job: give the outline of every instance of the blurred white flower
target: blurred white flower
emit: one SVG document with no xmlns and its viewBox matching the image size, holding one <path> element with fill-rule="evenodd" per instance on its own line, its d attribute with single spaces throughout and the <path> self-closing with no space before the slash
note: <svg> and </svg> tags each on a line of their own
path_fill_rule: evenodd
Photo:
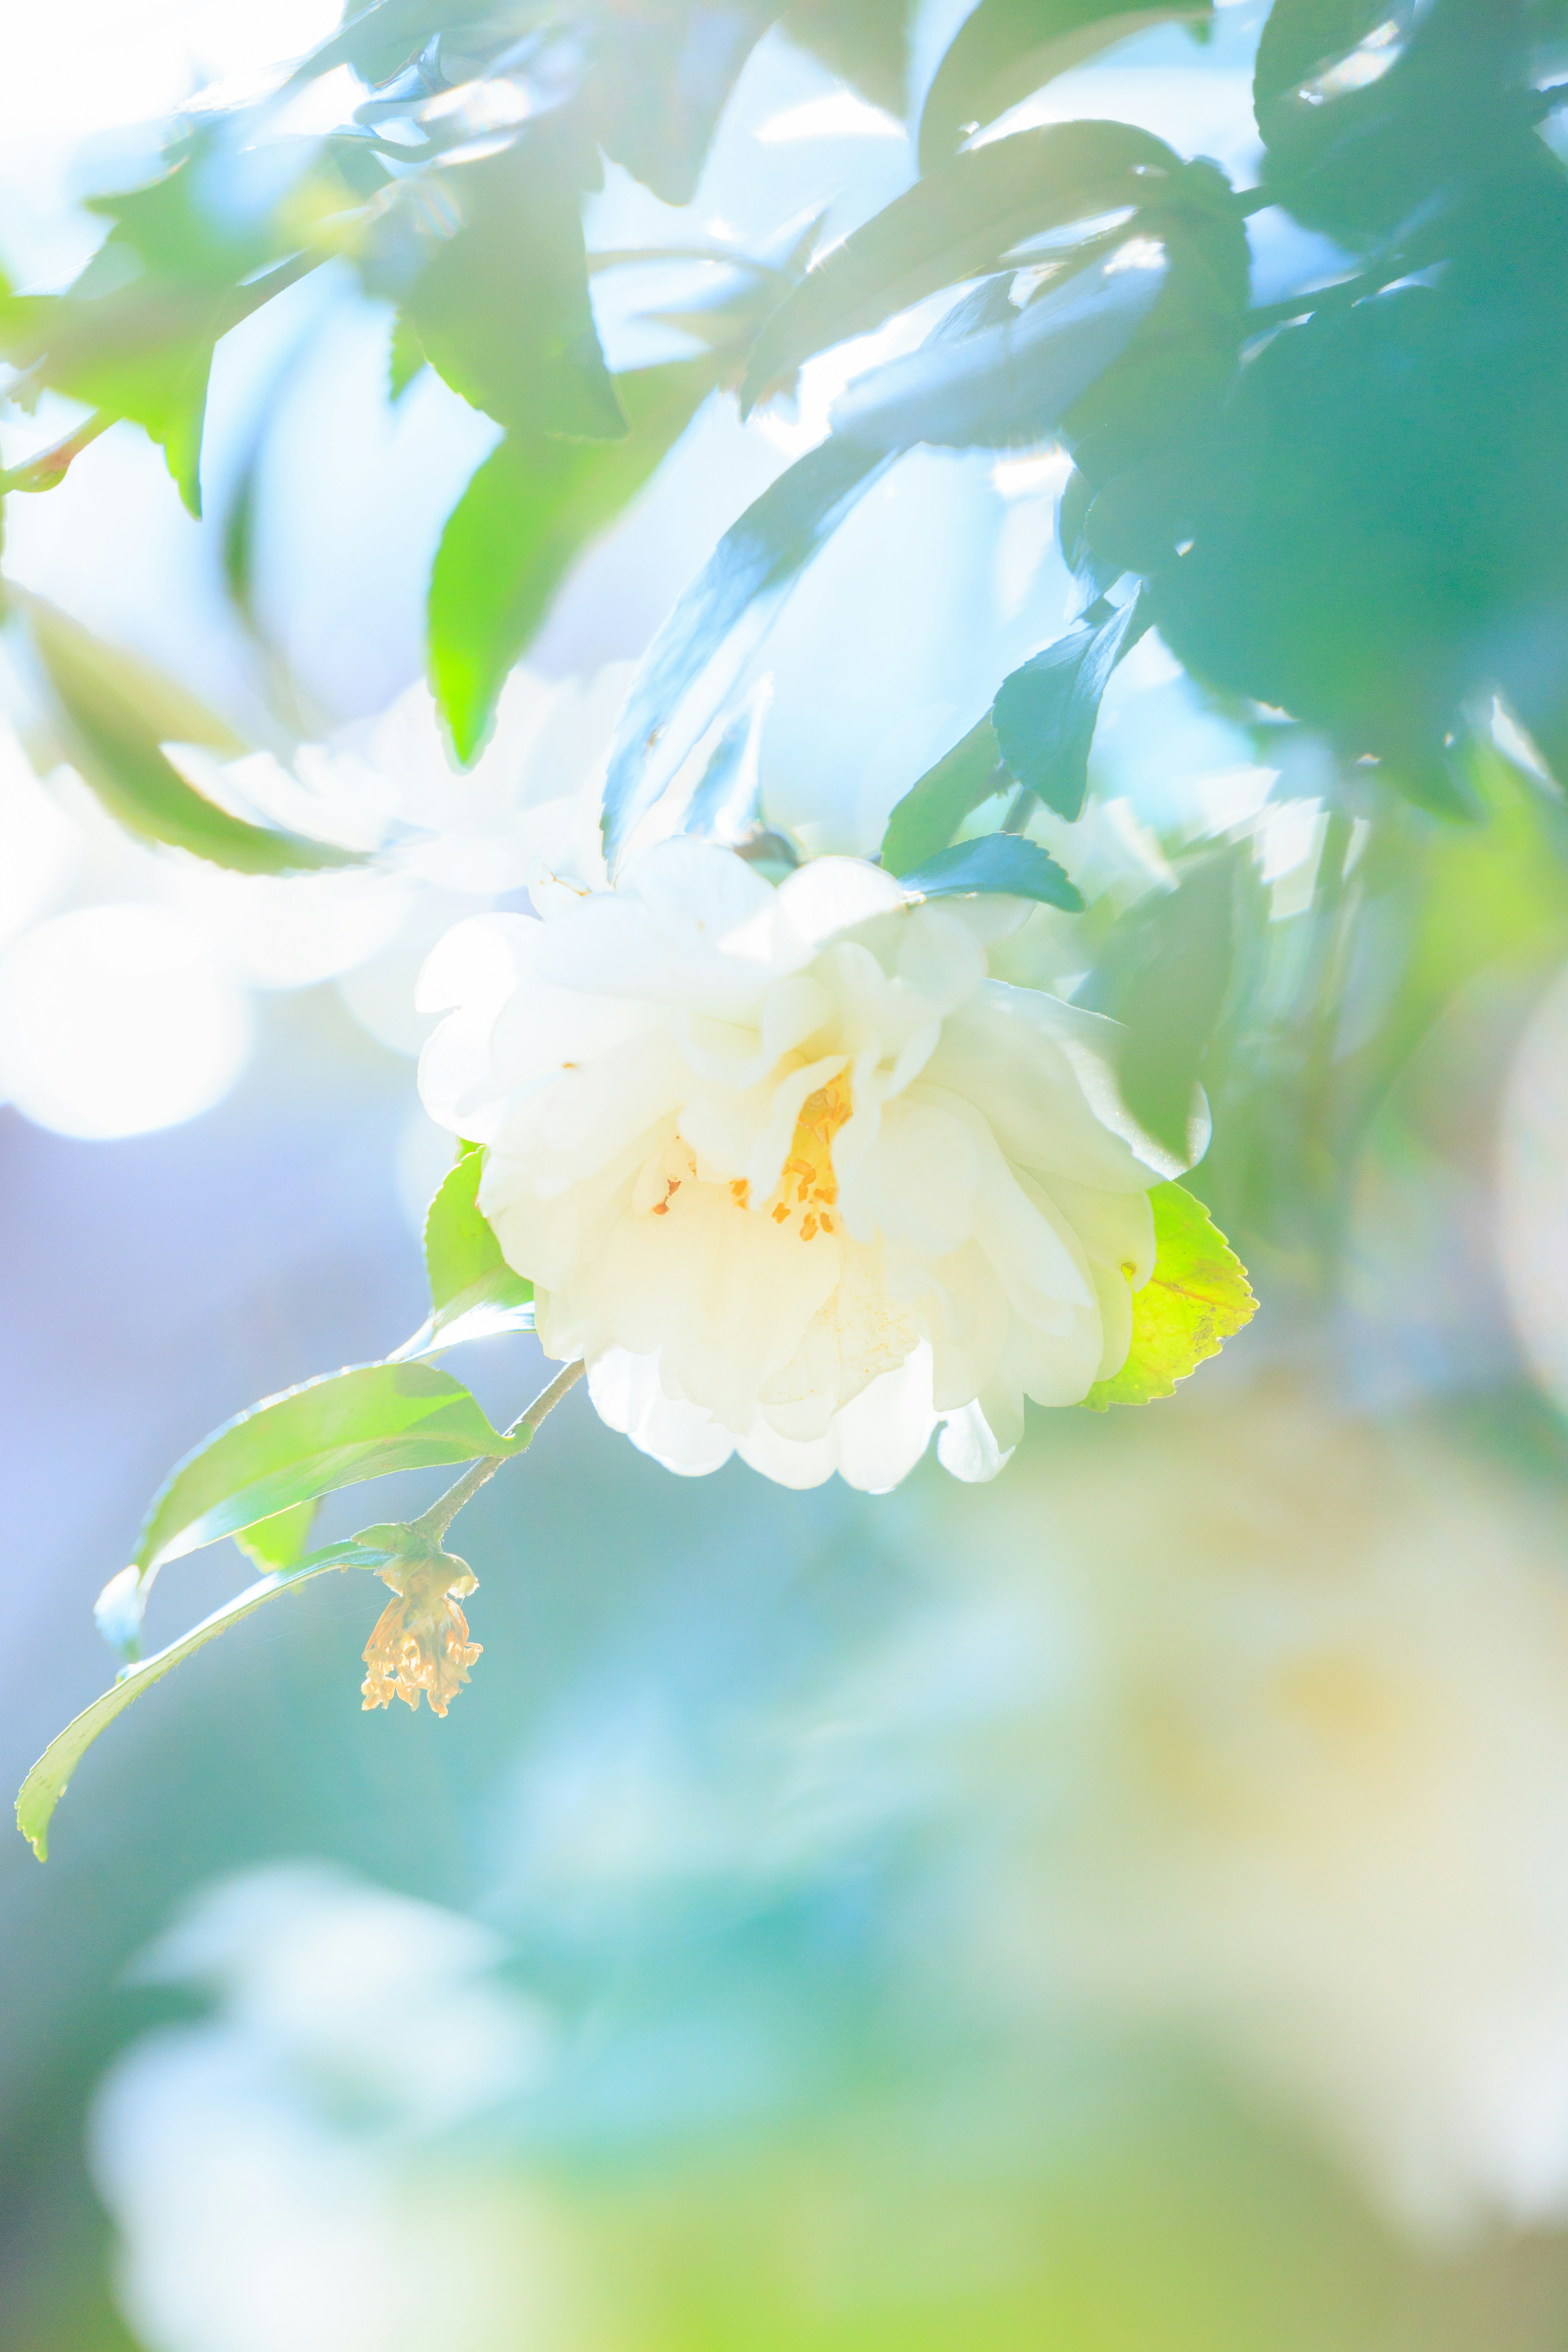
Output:
<svg viewBox="0 0 1568 2352">
<path fill-rule="evenodd" d="M 1006 1987 L 1028 2014 L 1192 2031 L 1331 2144 L 1404 2223 L 1441 2237 L 1490 2214 L 1529 2223 L 1568 2214 L 1568 1605 L 1563 1509 L 1458 1445 L 1349 1421 L 1292 1393 L 1230 1394 L 1086 1427 L 952 1522 L 924 1507 L 910 1535 L 959 1586 L 953 1603 L 843 1695 L 839 1720 L 895 1726 L 928 1770 L 946 1757 L 973 1956 L 991 1992 Z"/>
<path fill-rule="evenodd" d="M 537 1284 L 539 1332 L 550 1355 L 585 1358 L 601 1416 L 674 1470 L 703 1474 L 735 1453 L 784 1485 L 811 1486 L 838 1470 L 851 1485 L 885 1490 L 913 1466 L 940 1419 L 943 1463 L 964 1479 L 992 1476 L 1018 1439 L 1024 1398 L 1068 1406 L 1126 1360 L 1132 1292 L 1152 1272 L 1154 1236 L 1146 1190 L 1173 1168 L 1122 1112 L 1110 1066 L 1113 1024 L 1038 992 L 990 980 L 980 931 L 997 922 L 997 903 L 912 906 L 881 870 L 847 858 L 816 859 L 774 888 L 731 851 L 675 839 L 649 852 L 615 891 L 582 892 L 552 880 L 535 893 L 542 920 L 492 915 L 462 924 L 433 955 L 421 988 L 426 1009 L 456 1008 L 425 1049 L 420 1088 L 433 1118 L 489 1147 L 479 1198 L 510 1263 Z"/>
<path fill-rule="evenodd" d="M 500 1940 L 470 1920 L 310 1866 L 258 1871 L 205 1895 L 142 1967 L 143 1978 L 200 1986 L 216 1998 L 212 2018 L 147 2036 L 114 2067 L 97 2100 L 92 2132 L 95 2176 L 121 2231 L 121 2300 L 142 2341 L 169 2352 L 420 2352 L 435 2344 L 481 2352 L 553 2345 L 572 2265 L 558 2217 L 544 2197 L 494 2164 L 441 2152 L 441 2140 L 539 2079 L 549 2063 L 550 2032 L 537 2005 L 487 1980 L 500 1953 Z"/>
<path fill-rule="evenodd" d="M 550 679 L 522 666 L 511 672 L 501 692 L 490 737 L 471 769 L 461 769 L 447 748 L 431 692 L 420 682 L 374 719 L 345 729 L 326 743 L 300 746 L 289 767 L 266 751 L 225 763 L 196 749 L 179 747 L 177 761 L 195 782 L 225 802 L 310 835 L 377 854 L 383 869 L 442 889 L 486 898 L 522 887 L 536 859 L 594 875 L 598 871 L 597 790 L 602 764 L 629 681 L 630 665 L 606 667 L 590 679 Z"/>
</svg>

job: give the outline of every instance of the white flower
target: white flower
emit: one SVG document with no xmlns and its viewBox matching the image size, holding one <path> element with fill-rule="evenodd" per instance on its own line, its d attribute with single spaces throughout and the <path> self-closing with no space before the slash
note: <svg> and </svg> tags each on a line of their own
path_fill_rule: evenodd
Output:
<svg viewBox="0 0 1568 2352">
<path fill-rule="evenodd" d="M 577 892 L 550 879 L 534 893 L 542 919 L 490 914 L 459 925 L 430 959 L 419 1000 L 426 1010 L 454 1008 L 425 1049 L 420 1090 L 437 1121 L 489 1147 L 479 1201 L 510 1264 L 537 1286 L 539 1334 L 551 1356 L 586 1359 L 600 1415 L 675 1471 L 703 1474 L 736 1453 L 781 1484 L 812 1486 L 837 1470 L 854 1486 L 881 1491 L 909 1472 L 941 1420 L 942 1461 L 962 1478 L 992 1476 L 1018 1439 L 1024 1398 L 1068 1406 L 1123 1363 L 1130 1341 L 1131 1293 L 1152 1272 L 1154 1235 L 1146 1189 L 1173 1170 L 1121 1110 L 1109 1064 L 1114 1025 L 1037 992 L 989 980 L 981 933 L 998 909 L 913 904 L 880 869 L 847 858 L 814 860 L 775 889 L 733 853 L 680 838 L 657 846 L 612 891 Z"/>
</svg>

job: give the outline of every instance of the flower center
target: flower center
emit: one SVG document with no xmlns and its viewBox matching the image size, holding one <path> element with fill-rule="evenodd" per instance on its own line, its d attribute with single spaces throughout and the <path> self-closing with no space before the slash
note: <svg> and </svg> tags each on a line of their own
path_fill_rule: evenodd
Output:
<svg viewBox="0 0 1568 2352">
<path fill-rule="evenodd" d="M 809 1242 L 820 1232 L 831 1234 L 837 1229 L 832 1209 L 837 1199 L 837 1186 L 832 1160 L 832 1141 L 852 1115 L 853 1102 L 847 1081 L 838 1076 L 807 1097 L 801 1108 L 780 1183 L 769 1213 L 780 1225 L 798 1217 L 800 1238 Z"/>
</svg>

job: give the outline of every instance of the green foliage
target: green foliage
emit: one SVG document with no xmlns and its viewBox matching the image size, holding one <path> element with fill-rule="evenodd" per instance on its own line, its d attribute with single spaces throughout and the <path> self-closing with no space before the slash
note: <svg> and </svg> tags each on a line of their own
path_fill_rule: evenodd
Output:
<svg viewBox="0 0 1568 2352">
<path fill-rule="evenodd" d="M 319 1504 L 312 1498 L 291 1507 L 246 1528 L 235 1530 L 234 1539 L 240 1550 L 258 1567 L 271 1571 L 293 1569 L 304 1556 Z"/>
<path fill-rule="evenodd" d="M 680 436 L 712 384 L 711 371 L 700 362 L 683 362 L 621 376 L 616 387 L 629 422 L 625 438 L 606 443 L 569 442 L 524 432 L 512 432 L 478 469 L 447 523 L 434 565 L 429 592 L 428 633 L 431 683 L 460 759 L 471 761 L 481 747 L 502 682 L 542 619 L 569 564 L 588 541 L 626 505 Z"/>
<path fill-rule="evenodd" d="M 47 1831 L 51 1817 L 86 1749 L 112 1721 L 174 1665 L 281 1592 L 295 1590 L 329 1570 L 353 1568 L 377 1570 L 391 1561 L 393 1553 L 362 1545 L 356 1538 L 310 1555 L 289 1569 L 265 1577 L 214 1612 L 170 1645 L 123 1669 L 114 1684 L 58 1734 L 26 1776 L 16 1803 L 18 1825 L 40 1862 L 47 1860 Z"/>
<path fill-rule="evenodd" d="M 466 1148 L 436 1192 L 426 1217 L 425 1249 L 431 1296 L 431 1314 L 422 1330 L 398 1353 L 402 1356 L 422 1355 L 471 1339 L 532 1328 L 532 1286 L 506 1264 L 491 1226 L 479 1211 L 476 1197 L 485 1153 L 478 1146 Z"/>
<path fill-rule="evenodd" d="M 1162 1184 L 1150 1192 L 1156 1234 L 1156 1262 L 1149 1281 L 1132 1295 L 1132 1340 L 1126 1364 L 1113 1378 L 1095 1384 L 1085 1400 L 1088 1409 L 1101 1411 L 1115 1403 L 1140 1404 L 1165 1397 L 1251 1318 L 1257 1305 L 1242 1266 L 1200 1202 L 1180 1185 Z"/>
<path fill-rule="evenodd" d="M 729 642 L 744 626 L 754 645 L 769 614 L 837 523 L 868 489 L 888 461 L 877 452 L 829 440 L 799 460 L 739 518 L 660 630 L 633 686 L 612 752 L 605 788 L 603 828 L 606 858 L 613 871 L 631 836 L 721 713 L 746 649 Z M 692 691 L 706 671 L 712 686 L 701 698 Z"/>
<path fill-rule="evenodd" d="M 132 1556 L 142 1601 L 163 1564 L 345 1486 L 395 1472 L 505 1455 L 517 1448 L 492 1425 L 467 1387 L 445 1371 L 421 1361 L 386 1361 L 321 1376 L 259 1403 L 224 1424 L 178 1464 L 151 1504 Z"/>
<path fill-rule="evenodd" d="M 1178 1157 L 1184 1157 L 1194 1087 L 1231 982 L 1234 946 L 1234 859 L 1221 851 L 1189 861 L 1175 889 L 1154 897 L 1126 929 L 1122 950 L 1133 968 L 1114 1005 L 1129 1034 L 1121 1066 L 1121 1090 L 1129 1108 L 1149 1133 Z"/>
<path fill-rule="evenodd" d="M 965 818 L 1010 782 L 989 712 L 913 785 L 892 810 L 879 856 L 883 867 L 896 875 L 908 874 L 947 847 Z"/>
<path fill-rule="evenodd" d="M 439 174 L 435 195 L 446 197 L 462 222 L 454 234 L 428 234 L 429 254 L 400 297 L 400 312 L 429 362 L 455 391 L 512 432 L 616 438 L 627 428 L 596 337 L 588 294 L 580 200 L 584 158 L 570 125 L 546 121 L 528 140 Z M 373 286 L 399 264 L 407 225 L 395 208 L 365 249 L 364 263 Z"/>
<path fill-rule="evenodd" d="M 1097 604 L 1079 625 L 1004 680 L 993 706 L 992 721 L 1002 755 L 1011 773 L 1058 814 L 1072 822 L 1081 814 L 1088 782 L 1088 762 L 1100 703 L 1114 666 L 1136 643 L 1149 624 L 1137 598 L 1119 608 Z"/>
<path fill-rule="evenodd" d="M 1212 15 L 1212 0 L 984 0 L 963 23 L 940 65 L 924 104 L 918 137 L 922 168 L 928 171 L 976 127 L 992 122 L 1019 100 L 1110 45 L 1158 23 L 1175 18 L 1201 24 Z"/>
<path fill-rule="evenodd" d="M 186 742 L 233 754 L 244 748 L 221 720 L 150 665 L 100 643 L 73 620 L 41 599 L 12 589 L 8 599 L 50 694 L 64 751 L 113 816 L 145 840 L 180 848 L 233 871 L 278 875 L 361 864 L 359 854 L 246 822 L 205 797 L 178 772 L 161 747 L 167 742 Z"/>
<path fill-rule="evenodd" d="M 1082 121 L 1029 131 L 955 157 L 923 178 L 843 242 L 810 271 L 758 334 L 742 391 L 745 407 L 788 383 L 807 358 L 835 342 L 868 331 L 934 292 L 999 268 L 1042 232 L 1140 204 L 1148 192 L 1145 174 L 1167 175 L 1176 161 L 1163 142 L 1127 124 Z"/>
<path fill-rule="evenodd" d="M 1085 900 L 1058 863 L 1038 845 L 1013 833 L 998 832 L 948 847 L 899 877 L 908 891 L 927 899 L 952 896 L 1003 894 L 1026 898 L 1073 913 L 1082 912 Z"/>
</svg>

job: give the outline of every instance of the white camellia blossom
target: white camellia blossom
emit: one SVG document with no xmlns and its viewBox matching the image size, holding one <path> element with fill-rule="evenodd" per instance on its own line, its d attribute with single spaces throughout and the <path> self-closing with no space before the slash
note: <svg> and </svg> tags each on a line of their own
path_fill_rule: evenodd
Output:
<svg viewBox="0 0 1568 2352">
<path fill-rule="evenodd" d="M 490 913 L 458 926 L 429 960 L 420 1005 L 448 1013 L 425 1049 L 420 1090 L 435 1120 L 489 1147 L 479 1199 L 511 1265 L 536 1284 L 540 1338 L 553 1358 L 584 1358 L 601 1417 L 673 1470 L 705 1474 L 736 1454 L 781 1484 L 808 1487 L 832 1475 L 877 1492 L 904 1477 L 941 1421 L 942 1462 L 966 1480 L 993 1476 L 1019 1438 L 1024 1398 L 1070 1406 L 1127 1359 L 1133 1291 L 1150 1276 L 1155 1247 L 1148 1187 L 1176 1171 L 1122 1110 L 1111 1069 L 1115 1024 L 1040 992 L 990 979 L 982 934 L 1016 918 L 1014 901 L 916 903 L 881 869 L 847 857 L 813 860 L 775 887 L 731 850 L 671 838 L 635 863 L 616 889 L 588 892 L 544 877 L 532 892 L 541 919 Z"/>
</svg>

